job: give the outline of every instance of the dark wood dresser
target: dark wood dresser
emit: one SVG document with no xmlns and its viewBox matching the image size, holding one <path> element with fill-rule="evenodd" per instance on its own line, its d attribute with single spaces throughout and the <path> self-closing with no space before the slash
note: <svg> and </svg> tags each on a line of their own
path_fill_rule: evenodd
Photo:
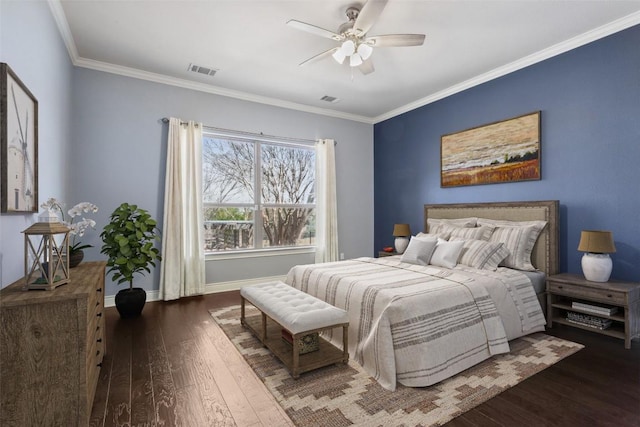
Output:
<svg viewBox="0 0 640 427">
<path fill-rule="evenodd" d="M 53 290 L 23 290 L 23 278 L 0 291 L 0 425 L 4 427 L 15 426 L 87 426 L 105 349 L 104 290 L 106 262 L 86 262 L 70 270 L 70 282 Z"/>
</svg>

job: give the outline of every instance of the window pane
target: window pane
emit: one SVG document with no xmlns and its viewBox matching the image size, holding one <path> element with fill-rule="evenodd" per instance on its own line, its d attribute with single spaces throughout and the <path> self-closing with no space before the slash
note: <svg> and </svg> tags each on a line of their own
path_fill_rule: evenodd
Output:
<svg viewBox="0 0 640 427">
<path fill-rule="evenodd" d="M 263 247 L 298 246 L 315 245 L 315 209 L 311 208 L 262 208 L 264 236 L 263 239 Z"/>
<path fill-rule="evenodd" d="M 254 169 L 255 159 L 254 144 L 250 142 L 244 142 L 204 136 L 203 141 L 203 199 L 205 203 L 254 203 Z"/>
<path fill-rule="evenodd" d="M 229 207 L 225 208 L 205 208 L 204 213 L 205 235 L 204 239 L 206 252 L 212 252 L 239 249 L 249 249 L 254 248 L 254 213 L 253 209 L 247 208 L 240 208 Z"/>
<path fill-rule="evenodd" d="M 315 204 L 314 195 L 315 167 L 315 150 L 304 148 L 282 146 L 262 144 L 261 156 L 262 166 L 262 202 L 270 204 Z"/>
</svg>

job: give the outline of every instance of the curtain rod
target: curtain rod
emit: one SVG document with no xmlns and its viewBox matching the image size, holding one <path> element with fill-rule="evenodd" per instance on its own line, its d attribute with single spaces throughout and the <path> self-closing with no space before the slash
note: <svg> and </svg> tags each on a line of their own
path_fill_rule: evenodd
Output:
<svg viewBox="0 0 640 427">
<path fill-rule="evenodd" d="M 227 129 L 203 125 L 203 128 L 215 131 L 234 133 L 236 133 L 255 136 L 261 138 L 274 138 L 274 139 L 290 141 L 294 142 L 298 141 L 314 143 L 318 142 L 316 140 L 300 138 L 280 137 L 281 136 L 266 135 L 262 133 L 254 133 L 250 132 L 238 131 Z M 165 117 L 161 119 L 162 123 L 169 123 L 169 118 Z M 182 125 L 187 124 L 187 122 L 180 121 Z M 334 141 L 334 145 L 337 145 L 337 141 Z"/>
</svg>

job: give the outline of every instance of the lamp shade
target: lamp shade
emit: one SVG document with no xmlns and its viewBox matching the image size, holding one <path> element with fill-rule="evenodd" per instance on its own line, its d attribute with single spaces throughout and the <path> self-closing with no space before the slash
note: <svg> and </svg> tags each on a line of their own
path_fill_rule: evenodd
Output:
<svg viewBox="0 0 640 427">
<path fill-rule="evenodd" d="M 355 67 L 359 66 L 364 62 L 358 53 L 355 53 L 350 56 L 350 65 L 351 67 Z"/>
<path fill-rule="evenodd" d="M 370 45 L 363 43 L 359 45 L 357 49 L 357 53 L 361 56 L 362 59 L 366 61 L 371 55 L 373 51 L 373 49 Z"/>
<path fill-rule="evenodd" d="M 356 48 L 355 43 L 351 40 L 347 40 L 342 44 L 341 49 L 340 49 L 345 56 L 350 56 L 354 54 Z"/>
<path fill-rule="evenodd" d="M 578 251 L 592 253 L 615 253 L 616 251 L 611 231 L 589 230 L 585 230 L 581 232 L 581 236 L 578 248 Z"/>
<path fill-rule="evenodd" d="M 406 237 L 411 235 L 410 227 L 409 224 L 394 224 L 393 236 L 398 237 Z"/>
<path fill-rule="evenodd" d="M 346 57 L 347 56 L 343 53 L 342 49 L 337 49 L 332 55 L 333 58 L 340 64 L 342 64 L 344 61 Z"/>
</svg>

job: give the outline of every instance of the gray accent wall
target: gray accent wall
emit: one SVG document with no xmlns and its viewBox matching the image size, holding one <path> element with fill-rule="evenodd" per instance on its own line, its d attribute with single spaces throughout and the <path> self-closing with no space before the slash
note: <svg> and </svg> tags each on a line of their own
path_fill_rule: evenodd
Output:
<svg viewBox="0 0 640 427">
<path fill-rule="evenodd" d="M 186 120 L 194 120 L 214 127 L 295 138 L 313 139 L 330 138 L 337 140 L 336 157 L 340 252 L 347 258 L 373 255 L 373 125 L 240 100 L 77 67 L 73 74 L 73 104 L 74 120 L 72 128 L 73 149 L 69 157 L 70 173 L 70 192 L 76 201 L 91 201 L 101 208 L 96 217 L 99 229 L 105 225 L 111 212 L 122 202 L 134 203 L 148 210 L 161 224 L 163 212 L 167 127 L 159 120 L 164 117 L 176 117 Z M 219 283 L 285 275 L 292 265 L 313 262 L 313 253 L 225 260 L 208 260 L 206 268 L 207 285 Z M 134 285 L 151 290 L 159 288 L 159 269 L 148 276 L 135 281 Z M 100 259 L 98 232 L 90 232 L 85 240 L 96 247 L 87 251 L 87 259 Z M 107 284 L 107 295 L 114 295 L 119 288 L 113 284 Z"/>
<path fill-rule="evenodd" d="M 39 114 L 39 142 L 38 146 L 39 168 L 39 205 L 51 196 L 67 201 L 72 198 L 69 191 L 70 172 L 74 165 L 68 161 L 71 154 L 71 127 L 74 114 L 71 109 L 72 81 L 73 66 L 46 1 L 12 1 L 0 0 L 0 61 L 7 63 L 38 100 Z M 9 284 L 24 276 L 24 237 L 21 232 L 37 220 L 37 214 L 14 214 L 0 214 L 0 288 Z"/>
</svg>

